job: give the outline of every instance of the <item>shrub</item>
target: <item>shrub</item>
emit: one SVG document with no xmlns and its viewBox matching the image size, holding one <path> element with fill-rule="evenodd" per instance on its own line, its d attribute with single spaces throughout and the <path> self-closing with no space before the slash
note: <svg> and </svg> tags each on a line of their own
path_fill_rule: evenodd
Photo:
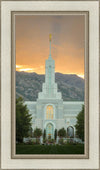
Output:
<svg viewBox="0 0 100 170">
<path fill-rule="evenodd" d="M 59 137 L 66 137 L 66 130 L 64 128 L 60 128 L 62 129 L 59 129 L 58 134 Z"/>
</svg>

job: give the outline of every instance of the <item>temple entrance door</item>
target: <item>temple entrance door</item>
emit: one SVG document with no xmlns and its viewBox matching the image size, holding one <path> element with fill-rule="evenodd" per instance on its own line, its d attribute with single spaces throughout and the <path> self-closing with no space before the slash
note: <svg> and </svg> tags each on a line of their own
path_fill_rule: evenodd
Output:
<svg viewBox="0 0 100 170">
<path fill-rule="evenodd" d="M 48 123 L 46 127 L 46 135 L 47 139 L 54 139 L 54 129 L 52 124 L 50 123 Z"/>
</svg>

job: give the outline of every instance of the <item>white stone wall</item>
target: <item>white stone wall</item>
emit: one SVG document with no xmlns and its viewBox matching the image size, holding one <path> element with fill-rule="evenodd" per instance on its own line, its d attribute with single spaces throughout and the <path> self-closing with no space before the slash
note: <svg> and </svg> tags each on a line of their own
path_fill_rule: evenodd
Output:
<svg viewBox="0 0 100 170">
<path fill-rule="evenodd" d="M 82 105 L 83 104 L 85 103 L 83 102 L 64 102 L 64 105 L 62 101 L 58 100 L 54 101 L 56 100 L 39 100 L 36 102 L 25 102 L 25 105 L 26 103 L 29 110 L 30 115 L 31 114 L 33 119 L 32 120 L 32 126 L 33 130 L 37 127 L 42 129 L 43 132 L 46 127 L 46 126 L 48 123 L 52 123 L 54 127 L 54 129 L 56 129 L 58 130 L 62 128 L 63 127 L 67 130 L 68 127 L 71 126 L 74 128 L 74 133 L 75 131 L 75 127 L 74 127 L 76 123 L 76 118 L 77 114 L 81 111 Z M 47 105 L 50 104 L 51 102 L 52 104 L 55 108 L 54 115 L 55 113 L 54 119 L 52 120 L 46 120 L 46 115 L 45 117 L 46 112 L 45 110 Z"/>
</svg>

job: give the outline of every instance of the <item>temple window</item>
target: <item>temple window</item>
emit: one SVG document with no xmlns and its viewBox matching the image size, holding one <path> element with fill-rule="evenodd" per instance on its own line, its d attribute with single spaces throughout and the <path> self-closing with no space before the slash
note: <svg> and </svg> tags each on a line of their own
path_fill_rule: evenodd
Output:
<svg viewBox="0 0 100 170">
<path fill-rule="evenodd" d="M 48 105 L 46 109 L 46 119 L 53 119 L 53 106 L 49 105 Z"/>
</svg>

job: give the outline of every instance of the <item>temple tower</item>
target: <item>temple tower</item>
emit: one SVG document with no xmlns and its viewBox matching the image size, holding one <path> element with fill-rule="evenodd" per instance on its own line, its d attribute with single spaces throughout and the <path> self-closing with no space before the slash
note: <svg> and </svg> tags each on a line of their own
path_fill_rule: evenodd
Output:
<svg viewBox="0 0 100 170">
<path fill-rule="evenodd" d="M 51 54 L 51 33 L 49 36 L 49 47 L 50 45 L 49 50 L 49 56 L 45 63 L 45 83 L 43 83 L 42 90 L 43 91 L 38 94 L 38 99 L 61 99 L 62 97 L 61 98 L 61 93 L 57 91 L 57 84 L 55 82 L 55 62 L 52 57 Z"/>
<path fill-rule="evenodd" d="M 42 127 L 43 131 L 45 128 L 46 132 L 46 137 L 48 138 L 50 135 L 52 139 L 53 137 L 54 139 L 54 134 L 55 130 L 59 125 L 63 126 L 63 120 L 64 122 L 63 115 L 63 100 L 60 92 L 58 92 L 57 88 L 57 84 L 55 82 L 55 62 L 53 58 L 52 59 L 51 50 L 51 33 L 49 36 L 49 56 L 45 63 L 45 81 L 42 86 L 42 92 L 39 93 L 36 105 L 36 116 L 38 121 L 37 122 L 37 127 Z"/>
</svg>

